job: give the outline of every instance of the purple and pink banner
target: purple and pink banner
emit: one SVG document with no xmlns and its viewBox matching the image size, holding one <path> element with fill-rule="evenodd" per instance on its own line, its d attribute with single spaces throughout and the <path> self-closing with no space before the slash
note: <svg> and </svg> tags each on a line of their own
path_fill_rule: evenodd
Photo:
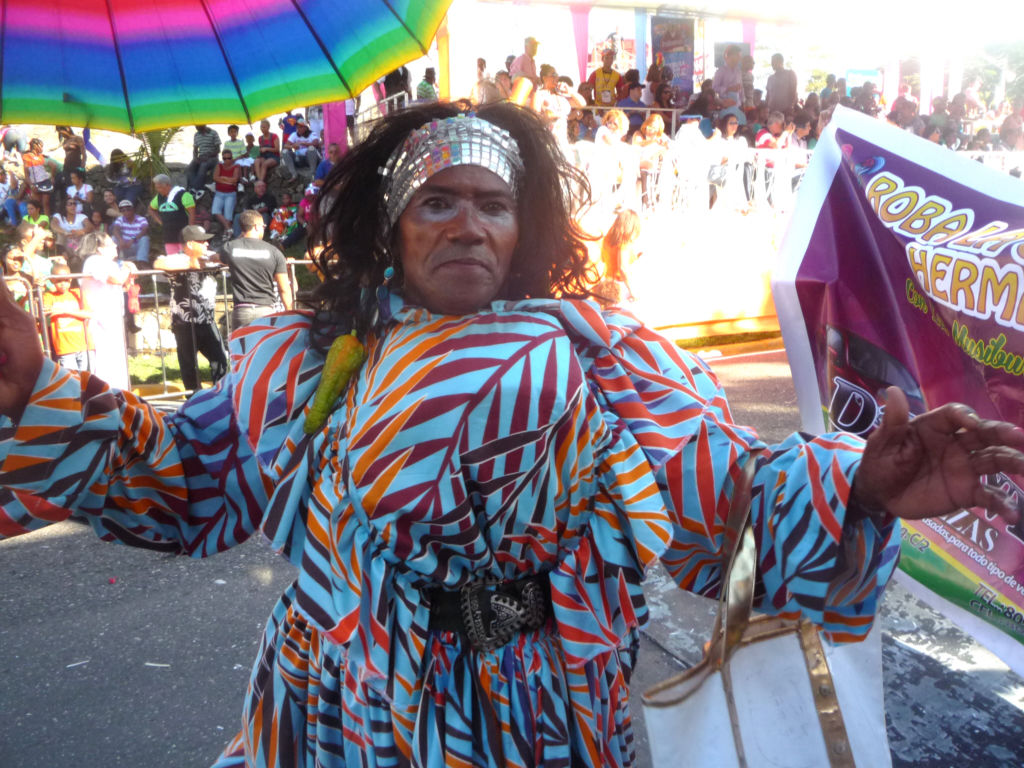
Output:
<svg viewBox="0 0 1024 768">
<path fill-rule="evenodd" d="M 806 172 L 773 281 L 773 292 L 798 395 L 804 427 L 809 431 L 842 430 L 867 436 L 882 418 L 885 387 L 902 387 L 915 414 L 951 401 L 966 402 L 984 418 L 1000 418 L 1024 427 L 1024 182 L 851 110 L 838 109 Z M 985 509 L 965 509 L 931 520 L 903 524 L 902 582 L 978 638 L 1018 672 L 1024 671 L 1024 525 L 1011 526 Z M 1024 510 L 1024 479 L 1000 474 L 987 477 Z"/>
</svg>

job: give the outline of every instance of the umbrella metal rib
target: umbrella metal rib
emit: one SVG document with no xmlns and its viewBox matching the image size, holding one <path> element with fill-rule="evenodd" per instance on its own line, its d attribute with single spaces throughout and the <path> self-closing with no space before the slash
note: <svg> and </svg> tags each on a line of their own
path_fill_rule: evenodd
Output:
<svg viewBox="0 0 1024 768">
<path fill-rule="evenodd" d="M 122 88 L 129 127 L 131 133 L 134 133 L 134 118 L 132 112 L 122 53 L 111 4 L 111 0 L 105 0 L 114 49 L 116 57 Z"/>
<path fill-rule="evenodd" d="M 322 53 L 345 88 L 348 93 L 348 98 L 355 98 L 357 94 L 354 94 L 349 84 L 343 75 L 325 43 L 314 26 L 310 21 L 304 10 L 299 5 L 298 0 L 290 0 L 300 18 L 303 20 L 311 35 L 320 48 Z"/>
</svg>

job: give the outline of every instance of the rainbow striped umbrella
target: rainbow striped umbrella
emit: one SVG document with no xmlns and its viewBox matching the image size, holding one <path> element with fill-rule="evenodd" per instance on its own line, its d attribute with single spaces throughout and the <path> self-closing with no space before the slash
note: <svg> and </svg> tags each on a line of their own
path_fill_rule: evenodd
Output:
<svg viewBox="0 0 1024 768">
<path fill-rule="evenodd" d="M 425 53 L 452 0 L 4 0 L 0 5 L 0 121 L 7 123 L 65 124 L 130 132 L 201 123 L 245 123 L 298 106 L 349 98 L 384 73 Z"/>
</svg>

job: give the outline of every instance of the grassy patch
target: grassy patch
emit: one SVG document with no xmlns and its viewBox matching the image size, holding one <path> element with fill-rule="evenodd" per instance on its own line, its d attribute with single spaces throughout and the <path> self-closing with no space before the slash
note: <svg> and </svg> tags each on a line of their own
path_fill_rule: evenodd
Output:
<svg viewBox="0 0 1024 768">
<path fill-rule="evenodd" d="M 160 355 L 144 354 L 137 354 L 128 358 L 129 372 L 133 385 L 154 384 L 161 384 L 163 380 Z M 164 356 L 164 362 L 166 369 L 167 382 L 184 388 L 176 354 L 172 352 Z M 210 370 L 209 365 L 202 356 L 199 356 L 198 369 L 201 381 L 207 384 L 210 382 Z"/>
</svg>

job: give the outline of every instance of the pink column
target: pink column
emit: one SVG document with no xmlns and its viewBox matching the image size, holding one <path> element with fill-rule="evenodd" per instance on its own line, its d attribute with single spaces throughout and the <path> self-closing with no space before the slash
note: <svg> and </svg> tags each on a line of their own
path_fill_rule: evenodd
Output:
<svg viewBox="0 0 1024 768">
<path fill-rule="evenodd" d="M 333 143 L 337 143 L 342 155 L 346 152 L 348 147 L 346 113 L 345 101 L 337 101 L 323 104 L 324 120 L 324 146 Z"/>
<path fill-rule="evenodd" d="M 587 78 L 587 65 L 589 54 L 589 21 L 590 5 L 574 4 L 570 6 L 578 63 L 579 83 Z"/>
<path fill-rule="evenodd" d="M 756 20 L 748 19 L 744 19 L 742 23 L 743 42 L 748 44 L 752 56 L 755 49 L 757 21 Z"/>
</svg>

